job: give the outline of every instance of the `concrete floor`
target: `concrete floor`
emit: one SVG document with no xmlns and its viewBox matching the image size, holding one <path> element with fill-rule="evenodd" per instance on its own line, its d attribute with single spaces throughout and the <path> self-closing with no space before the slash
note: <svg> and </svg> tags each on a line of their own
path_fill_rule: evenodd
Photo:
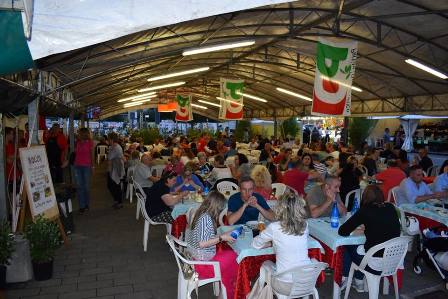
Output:
<svg viewBox="0 0 448 299">
<path fill-rule="evenodd" d="M 143 230 L 143 220 L 135 221 L 135 200 L 132 204 L 126 203 L 122 210 L 113 210 L 111 206 L 113 202 L 106 188 L 105 171 L 105 163 L 96 168 L 93 177 L 91 210 L 88 214 L 80 215 L 75 211 L 75 219 L 76 231 L 71 236 L 70 247 L 59 249 L 54 263 L 54 275 L 51 280 L 40 282 L 32 281 L 7 286 L 6 298 L 31 298 L 35 299 L 70 298 L 80 299 L 85 298 L 147 298 L 173 299 L 177 298 L 177 278 L 178 270 L 173 256 L 164 240 L 165 231 L 163 227 L 151 227 L 147 253 L 143 252 L 142 242 Z M 406 260 L 406 267 L 401 297 L 408 299 L 421 295 L 430 290 L 442 289 L 441 279 L 434 271 L 424 266 L 423 273 L 419 276 L 413 273 L 412 268 L 409 264 L 415 252 L 409 254 Z M 332 281 L 331 276 L 326 276 L 326 282 L 319 289 L 320 298 L 331 298 L 332 290 Z M 199 298 L 213 298 L 212 288 L 206 286 L 199 289 Z M 349 298 L 368 298 L 367 293 L 361 294 L 352 291 Z M 440 298 L 448 298 L 448 292 L 443 292 Z M 390 295 L 381 298 L 394 298 Z M 437 296 L 430 296 L 431 299 L 437 299 Z"/>
</svg>

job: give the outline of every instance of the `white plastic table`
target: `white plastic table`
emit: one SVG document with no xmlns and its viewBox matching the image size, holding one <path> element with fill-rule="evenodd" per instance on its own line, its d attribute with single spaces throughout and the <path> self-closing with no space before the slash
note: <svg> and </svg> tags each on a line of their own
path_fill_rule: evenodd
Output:
<svg viewBox="0 0 448 299">
<path fill-rule="evenodd" d="M 310 235 L 321 242 L 327 246 L 333 251 L 333 255 L 337 255 L 336 254 L 338 247 L 346 245 L 361 245 L 365 243 L 366 239 L 364 234 L 360 235 L 354 234 L 350 236 L 346 237 L 340 236 L 338 233 L 338 228 L 331 228 L 330 221 L 329 217 L 322 217 L 324 218 L 308 219 L 308 226 Z M 336 281 L 337 277 L 334 276 L 333 283 L 333 299 L 340 299 L 340 286 Z M 344 218 L 340 218 L 341 221 Z M 330 254 L 328 251 L 326 254 Z"/>
</svg>

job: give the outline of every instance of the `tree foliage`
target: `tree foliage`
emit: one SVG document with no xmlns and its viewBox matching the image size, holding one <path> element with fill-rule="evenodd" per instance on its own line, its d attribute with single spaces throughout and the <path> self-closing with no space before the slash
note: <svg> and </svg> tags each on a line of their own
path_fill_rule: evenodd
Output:
<svg viewBox="0 0 448 299">
<path fill-rule="evenodd" d="M 365 117 L 352 117 L 349 121 L 349 127 L 348 131 L 350 140 L 349 141 L 357 150 L 370 134 L 374 127 L 376 126 L 377 120 L 368 119 Z"/>
<path fill-rule="evenodd" d="M 299 131 L 299 125 L 295 117 L 291 117 L 286 120 L 282 122 L 281 127 L 281 134 L 282 138 L 286 138 L 287 137 L 291 138 L 295 138 Z"/>
</svg>

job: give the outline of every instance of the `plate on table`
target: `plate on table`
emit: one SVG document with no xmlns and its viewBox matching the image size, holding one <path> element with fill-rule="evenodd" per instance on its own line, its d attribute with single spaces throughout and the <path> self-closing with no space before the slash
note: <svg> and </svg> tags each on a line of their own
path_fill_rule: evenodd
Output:
<svg viewBox="0 0 448 299">
<path fill-rule="evenodd" d="M 250 227 L 252 229 L 254 229 L 258 228 L 258 221 L 250 221 L 246 222 L 246 225 Z"/>
</svg>

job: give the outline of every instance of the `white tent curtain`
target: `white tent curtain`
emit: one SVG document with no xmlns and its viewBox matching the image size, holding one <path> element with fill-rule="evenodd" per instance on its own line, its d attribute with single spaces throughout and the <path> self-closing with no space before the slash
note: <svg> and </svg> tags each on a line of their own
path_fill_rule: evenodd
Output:
<svg viewBox="0 0 448 299">
<path fill-rule="evenodd" d="M 413 138 L 412 138 L 417 128 L 419 121 L 419 119 L 400 119 L 400 123 L 403 127 L 405 135 L 405 139 L 401 149 L 405 150 L 407 152 L 411 152 L 413 148 Z"/>
</svg>

